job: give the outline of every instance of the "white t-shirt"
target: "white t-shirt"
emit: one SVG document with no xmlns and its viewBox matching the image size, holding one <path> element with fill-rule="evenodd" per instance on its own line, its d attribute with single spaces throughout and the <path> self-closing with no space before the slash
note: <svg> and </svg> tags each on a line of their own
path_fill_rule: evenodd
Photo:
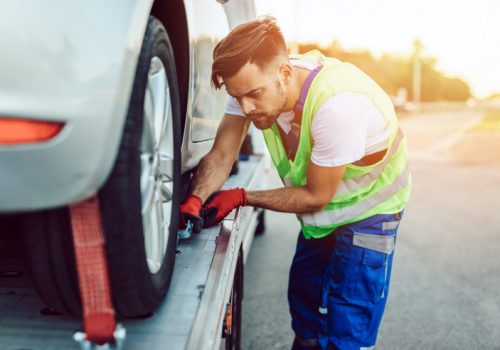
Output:
<svg viewBox="0 0 500 350">
<path fill-rule="evenodd" d="M 311 161 L 320 166 L 338 166 L 352 163 L 366 156 L 383 150 L 387 148 L 390 131 L 389 124 L 369 98 L 362 94 L 353 92 L 341 92 L 329 99 L 318 109 L 311 126 L 311 134 L 314 141 L 311 157 Z M 287 135 L 291 128 L 291 122 L 294 118 L 294 111 L 283 112 L 276 121 Z M 236 99 L 228 95 L 226 102 L 225 113 L 235 115 L 245 116 Z M 309 61 L 291 60 L 292 65 L 306 68 L 310 70 L 315 68 L 316 64 Z"/>
</svg>

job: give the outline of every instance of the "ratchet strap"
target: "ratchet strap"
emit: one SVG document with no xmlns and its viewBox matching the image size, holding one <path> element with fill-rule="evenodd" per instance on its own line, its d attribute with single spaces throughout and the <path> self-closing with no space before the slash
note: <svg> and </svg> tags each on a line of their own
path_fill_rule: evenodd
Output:
<svg viewBox="0 0 500 350">
<path fill-rule="evenodd" d="M 108 269 L 105 251 L 105 245 L 104 232 L 100 214 L 98 196 L 94 196 L 70 207 L 71 224 L 79 283 L 82 306 L 85 337 L 88 342 L 101 345 L 107 343 L 113 343 L 116 326 L 115 314 L 112 303 Z"/>
</svg>

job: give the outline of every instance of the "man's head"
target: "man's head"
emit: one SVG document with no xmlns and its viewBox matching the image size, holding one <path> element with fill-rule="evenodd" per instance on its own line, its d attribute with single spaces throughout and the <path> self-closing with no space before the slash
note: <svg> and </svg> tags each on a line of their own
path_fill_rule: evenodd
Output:
<svg viewBox="0 0 500 350">
<path fill-rule="evenodd" d="M 287 102 L 289 84 L 292 78 L 293 70 L 289 62 L 286 45 L 281 31 L 273 17 L 263 17 L 256 20 L 245 23 L 237 27 L 218 43 L 213 52 L 214 60 L 212 67 L 212 84 L 218 89 L 225 85 L 228 93 L 237 99 L 246 116 L 250 118 L 257 128 L 262 129 L 269 128 L 283 111 Z"/>
</svg>

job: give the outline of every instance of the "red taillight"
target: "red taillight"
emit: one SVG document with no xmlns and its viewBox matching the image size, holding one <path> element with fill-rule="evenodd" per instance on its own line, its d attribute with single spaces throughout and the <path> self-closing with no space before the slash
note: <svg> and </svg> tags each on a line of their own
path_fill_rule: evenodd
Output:
<svg viewBox="0 0 500 350">
<path fill-rule="evenodd" d="M 51 139 L 57 135 L 63 128 L 64 124 L 59 122 L 38 121 L 30 120 L 25 120 L 6 118 L 0 118 L 0 144 L 10 144 L 33 143 L 46 141 Z"/>
</svg>

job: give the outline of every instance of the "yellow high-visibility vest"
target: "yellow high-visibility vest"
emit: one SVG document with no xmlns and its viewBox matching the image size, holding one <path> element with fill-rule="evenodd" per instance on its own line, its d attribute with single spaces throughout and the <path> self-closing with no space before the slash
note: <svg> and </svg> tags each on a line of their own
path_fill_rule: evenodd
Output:
<svg viewBox="0 0 500 350">
<path fill-rule="evenodd" d="M 311 127 L 313 119 L 321 105 L 337 94 L 343 92 L 354 92 L 366 95 L 390 124 L 389 146 L 384 158 L 372 165 L 366 166 L 347 165 L 346 169 L 336 193 L 325 207 L 317 213 L 297 215 L 305 238 L 319 238 L 328 235 L 337 227 L 364 219 L 377 214 L 394 214 L 400 212 L 408 201 L 411 190 L 411 175 L 408 168 L 407 145 L 406 139 L 401 130 L 390 98 L 373 80 L 352 64 L 324 56 L 317 49 L 302 55 L 291 55 L 292 59 L 308 60 L 313 61 L 323 66 L 312 82 L 303 107 L 299 144 L 294 160 L 289 159 L 282 142 L 276 122 L 271 128 L 262 131 L 272 159 L 285 186 L 302 186 L 307 184 L 307 170 L 311 155 L 312 146 Z"/>
</svg>

